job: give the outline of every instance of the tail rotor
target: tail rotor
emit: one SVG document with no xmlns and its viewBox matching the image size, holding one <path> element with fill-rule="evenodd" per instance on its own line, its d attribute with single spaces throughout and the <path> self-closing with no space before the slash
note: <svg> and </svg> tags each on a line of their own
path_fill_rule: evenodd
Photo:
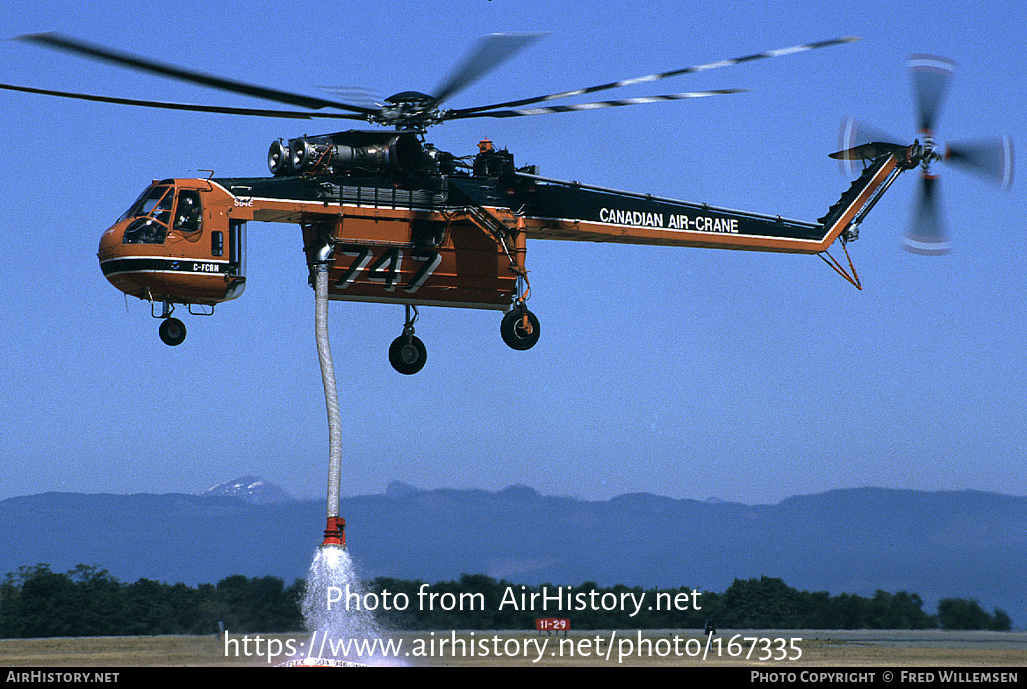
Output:
<svg viewBox="0 0 1027 689">
<path fill-rule="evenodd" d="M 907 167 L 920 166 L 920 183 L 909 226 L 902 243 L 905 250 L 924 255 L 940 255 L 948 253 L 951 248 L 940 208 L 940 179 L 931 167 L 938 162 L 949 163 L 1007 189 L 1011 186 L 1013 173 L 1013 145 L 1009 136 L 952 144 L 942 148 L 935 142 L 935 128 L 955 67 L 954 63 L 948 59 L 931 55 L 918 54 L 910 57 L 908 63 L 912 83 L 918 132 L 918 138 L 910 145 L 897 143 L 897 138 L 851 118 L 843 121 L 839 136 L 840 151 L 830 156 L 839 159 L 844 173 L 852 175 L 852 160 L 868 160 L 889 152 L 900 156 Z"/>
</svg>

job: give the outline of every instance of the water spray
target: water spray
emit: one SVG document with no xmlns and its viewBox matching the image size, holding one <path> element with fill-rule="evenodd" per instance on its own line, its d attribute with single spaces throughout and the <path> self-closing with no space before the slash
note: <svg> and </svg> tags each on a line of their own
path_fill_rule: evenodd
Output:
<svg viewBox="0 0 1027 689">
<path fill-rule="evenodd" d="M 317 253 L 314 267 L 315 277 L 315 326 L 318 352 L 326 401 L 329 429 L 329 467 L 327 491 L 327 524 L 324 534 L 324 540 L 321 547 L 336 546 L 345 548 L 345 520 L 339 516 L 341 473 L 342 439 L 341 420 L 335 376 L 329 341 L 327 320 L 328 308 L 328 272 L 333 248 L 327 236 Z"/>
</svg>

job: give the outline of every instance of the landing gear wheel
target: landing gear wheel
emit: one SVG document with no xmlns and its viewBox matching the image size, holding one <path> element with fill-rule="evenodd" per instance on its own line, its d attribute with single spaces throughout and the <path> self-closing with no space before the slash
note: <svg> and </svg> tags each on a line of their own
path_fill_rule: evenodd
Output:
<svg viewBox="0 0 1027 689">
<path fill-rule="evenodd" d="M 415 336 L 404 334 L 395 339 L 392 343 L 389 350 L 389 360 L 394 369 L 403 375 L 411 375 L 420 371 L 425 364 L 427 356 L 426 349 L 421 340 Z"/>
<path fill-rule="evenodd" d="M 528 350 L 536 344 L 540 336 L 539 321 L 533 313 L 524 308 L 515 308 L 504 316 L 501 323 L 501 334 L 504 341 L 508 346 L 516 350 Z M 525 316 L 527 316 L 527 323 L 525 323 Z"/>
<path fill-rule="evenodd" d="M 172 346 L 176 346 L 182 343 L 186 336 L 186 328 L 182 322 L 178 319 L 169 317 L 162 322 L 159 328 L 159 334 L 162 341 L 167 345 Z"/>
</svg>

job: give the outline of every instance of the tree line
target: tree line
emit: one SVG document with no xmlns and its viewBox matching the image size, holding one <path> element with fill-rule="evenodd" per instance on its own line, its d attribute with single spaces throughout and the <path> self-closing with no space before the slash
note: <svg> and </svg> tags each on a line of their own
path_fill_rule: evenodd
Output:
<svg viewBox="0 0 1027 689">
<path fill-rule="evenodd" d="M 302 581 L 286 587 L 281 579 L 274 577 L 248 578 L 239 574 L 225 578 L 215 584 L 199 584 L 195 588 L 179 582 L 173 585 L 146 579 L 129 584 L 118 581 L 106 570 L 80 564 L 65 574 L 53 572 L 48 565 L 40 564 L 7 574 L 0 588 L 0 637 L 15 638 L 64 636 L 120 636 L 216 633 L 220 623 L 232 631 L 288 632 L 304 628 L 298 602 L 303 590 Z"/>
<path fill-rule="evenodd" d="M 359 604 L 372 607 L 382 628 L 411 630 L 446 629 L 534 629 L 536 617 L 569 617 L 573 629 L 704 629 L 708 621 L 723 629 L 913 629 L 1010 630 L 1011 619 L 1003 610 L 985 611 L 976 600 L 950 597 L 939 602 L 937 614 L 924 612 L 922 599 L 915 593 L 878 591 L 871 597 L 796 590 L 777 578 L 765 577 L 734 581 L 724 592 L 697 592 L 686 587 L 658 589 L 618 586 L 602 587 L 590 582 L 568 588 L 551 585 L 523 586 L 481 575 L 463 575 L 459 580 L 433 583 L 380 577 L 366 583 Z M 130 583 L 120 582 L 106 570 L 80 564 L 66 573 L 56 573 L 42 563 L 7 574 L 0 586 L 0 638 L 67 636 L 103 636 L 216 633 L 222 627 L 237 633 L 281 633 L 304 630 L 300 604 L 305 586 L 301 579 L 287 586 L 281 578 L 232 575 L 214 584 L 171 584 L 145 579 Z M 552 596 L 542 611 L 542 604 L 519 605 L 533 594 Z M 553 603 L 556 590 L 571 593 L 569 609 Z M 603 608 L 606 602 L 644 600 L 644 606 L 617 603 Z M 659 594 L 661 602 L 677 601 L 677 605 L 654 605 Z M 583 607 L 583 601 L 601 602 Z"/>
</svg>

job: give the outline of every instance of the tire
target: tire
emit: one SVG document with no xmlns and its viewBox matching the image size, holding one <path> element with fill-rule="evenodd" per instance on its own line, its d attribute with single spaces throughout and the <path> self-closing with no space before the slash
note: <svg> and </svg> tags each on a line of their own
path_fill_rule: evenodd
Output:
<svg viewBox="0 0 1027 689">
<path fill-rule="evenodd" d="M 505 343 L 513 349 L 522 351 L 532 348 L 537 342 L 540 335 L 539 321 L 534 314 L 526 309 L 514 309 L 504 316 L 501 323 L 501 335 Z M 528 319 L 528 327 L 524 328 L 524 314 Z"/>
<path fill-rule="evenodd" d="M 420 339 L 415 336 L 401 335 L 393 341 L 389 349 L 389 360 L 394 369 L 403 375 L 412 375 L 418 372 L 424 367 L 427 357 L 426 348 Z"/>
<path fill-rule="evenodd" d="M 161 324 L 159 330 L 159 334 L 162 341 L 169 346 L 176 346 L 182 343 L 186 336 L 186 328 L 182 322 L 176 318 L 166 318 Z"/>
</svg>

